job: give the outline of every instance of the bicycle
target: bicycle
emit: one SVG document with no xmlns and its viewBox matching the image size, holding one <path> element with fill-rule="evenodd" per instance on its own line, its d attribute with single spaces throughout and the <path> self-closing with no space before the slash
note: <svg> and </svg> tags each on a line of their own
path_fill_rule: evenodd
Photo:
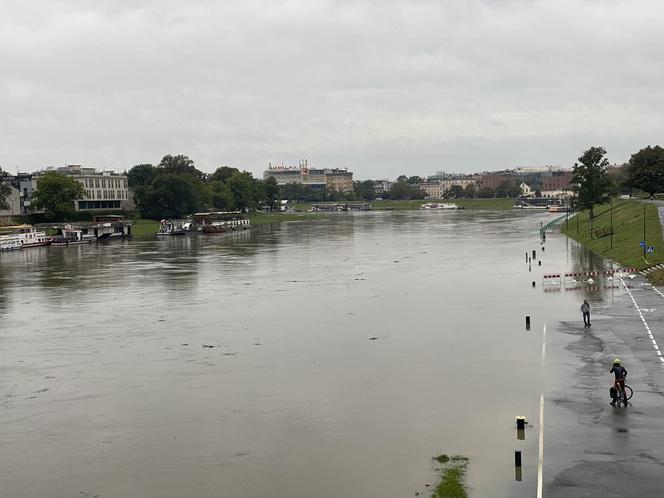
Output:
<svg viewBox="0 0 664 498">
<path fill-rule="evenodd" d="M 610 394 L 612 398 L 612 405 L 615 406 L 615 405 L 620 406 L 621 402 L 624 406 L 628 406 L 628 400 L 632 399 L 633 393 L 633 389 L 625 383 L 622 390 L 617 383 L 610 389 Z"/>
</svg>

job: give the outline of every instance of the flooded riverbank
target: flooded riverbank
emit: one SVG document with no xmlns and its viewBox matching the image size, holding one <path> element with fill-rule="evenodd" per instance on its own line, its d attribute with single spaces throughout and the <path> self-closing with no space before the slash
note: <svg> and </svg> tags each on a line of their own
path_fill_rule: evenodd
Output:
<svg viewBox="0 0 664 498">
<path fill-rule="evenodd" d="M 514 416 L 524 414 L 534 419 L 542 386 L 541 327 L 548 320 L 577 319 L 580 293 L 547 291 L 541 286 L 543 273 L 598 268 L 603 261 L 561 236 L 549 235 L 541 265 L 528 272 L 523 253 L 539 247 L 537 230 L 547 214 L 465 211 L 448 213 L 392 212 L 334 216 L 326 220 L 268 226 L 220 237 L 187 237 L 68 248 L 41 248 L 0 257 L 0 403 L 1 483 L 8 496 L 138 496 L 411 497 L 435 477 L 430 459 L 442 453 L 468 456 L 468 483 L 475 498 L 533 496 L 537 445 L 535 434 L 520 443 L 526 455 L 523 483 L 513 482 Z M 533 315 L 533 331 L 524 332 L 525 314 Z"/>
</svg>

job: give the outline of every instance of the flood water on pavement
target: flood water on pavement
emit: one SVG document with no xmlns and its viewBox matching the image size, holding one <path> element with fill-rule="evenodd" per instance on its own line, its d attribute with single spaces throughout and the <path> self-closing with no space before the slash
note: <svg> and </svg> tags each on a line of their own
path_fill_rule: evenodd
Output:
<svg viewBox="0 0 664 498">
<path fill-rule="evenodd" d="M 399 498 L 428 493 L 424 483 L 435 481 L 431 458 L 441 453 L 466 455 L 470 460 L 468 480 L 472 497 L 515 498 L 535 495 L 538 405 L 543 383 L 541 361 L 543 323 L 560 319 L 579 319 L 579 303 L 591 291 L 564 291 L 558 286 L 542 287 L 542 274 L 602 267 L 603 261 L 561 236 L 550 234 L 542 255 L 537 230 L 553 216 L 544 213 L 468 212 L 374 212 L 334 216 L 327 220 L 267 226 L 229 235 L 180 237 L 85 246 L 38 248 L 0 255 L 0 485 L 6 497 L 318 497 Z M 532 424 L 525 441 L 515 440 L 514 416 L 525 415 Z M 524 481 L 514 482 L 514 450 L 524 451 Z M 529 273 L 524 253 L 536 249 L 543 262 Z M 532 332 L 524 331 L 524 315 L 533 315 Z M 609 295 L 600 287 L 595 298 Z"/>
</svg>

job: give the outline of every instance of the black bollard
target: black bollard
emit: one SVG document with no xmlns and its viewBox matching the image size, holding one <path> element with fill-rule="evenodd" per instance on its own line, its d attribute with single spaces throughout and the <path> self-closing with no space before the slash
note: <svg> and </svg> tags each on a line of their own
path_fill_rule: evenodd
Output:
<svg viewBox="0 0 664 498">
<path fill-rule="evenodd" d="M 533 270 L 531 270 L 531 265 L 529 263 L 529 272 Z"/>
<path fill-rule="evenodd" d="M 541 266 L 542 264 L 541 260 L 538 260 L 538 266 Z"/>
<path fill-rule="evenodd" d="M 532 257 L 533 259 L 536 258 L 536 250 L 532 250 Z"/>
<path fill-rule="evenodd" d="M 543 252 L 545 251 L 545 247 L 543 245 L 541 248 L 542 253 Z"/>
<path fill-rule="evenodd" d="M 528 254 L 527 250 L 525 254 L 526 262 L 528 262 Z"/>
<path fill-rule="evenodd" d="M 524 416 L 517 416 L 516 418 L 517 434 L 517 439 L 520 440 L 525 440 L 525 424 L 526 420 Z"/>
<path fill-rule="evenodd" d="M 525 320 L 526 326 L 526 330 L 530 330 L 531 324 L 531 317 L 528 315 L 526 315 Z"/>
<path fill-rule="evenodd" d="M 532 287 L 535 288 L 536 286 L 536 282 L 534 281 L 532 281 Z"/>
<path fill-rule="evenodd" d="M 522 471 L 521 452 L 519 451 L 515 451 L 515 478 L 518 482 L 522 480 Z"/>
<path fill-rule="evenodd" d="M 516 424 L 518 429 L 525 429 L 525 424 L 526 420 L 525 416 L 517 416 L 516 419 Z"/>
</svg>

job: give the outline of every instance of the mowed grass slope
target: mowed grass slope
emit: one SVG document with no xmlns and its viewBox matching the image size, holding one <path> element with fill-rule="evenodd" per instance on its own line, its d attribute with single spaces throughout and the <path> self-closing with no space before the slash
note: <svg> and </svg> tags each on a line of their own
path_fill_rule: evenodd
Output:
<svg viewBox="0 0 664 498">
<path fill-rule="evenodd" d="M 611 248 L 611 239 L 610 235 L 599 236 L 604 229 L 608 234 L 611 226 L 610 205 L 603 205 L 595 207 L 595 217 L 592 224 L 592 237 L 589 216 L 589 211 L 583 211 L 578 214 L 578 231 L 575 217 L 570 218 L 568 228 L 563 221 L 562 232 L 586 246 L 593 251 L 611 259 L 627 267 L 644 268 L 664 262 L 664 245 L 662 241 L 662 230 L 657 207 L 651 204 L 646 204 L 633 200 L 619 200 L 614 202 L 613 211 L 613 248 Z M 646 239 L 647 244 L 655 247 L 655 252 L 647 255 L 644 261 L 643 250 L 639 243 L 643 239 L 644 217 L 644 207 L 645 205 Z"/>
</svg>

